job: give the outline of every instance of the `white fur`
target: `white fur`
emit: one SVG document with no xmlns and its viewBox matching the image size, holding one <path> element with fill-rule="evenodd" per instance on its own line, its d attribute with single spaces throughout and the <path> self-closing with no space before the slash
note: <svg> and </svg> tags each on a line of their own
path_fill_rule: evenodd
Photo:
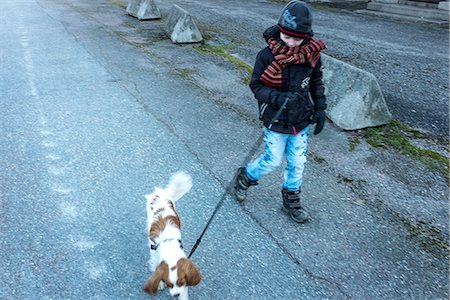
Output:
<svg viewBox="0 0 450 300">
<path fill-rule="evenodd" d="M 164 188 L 155 188 L 154 192 L 145 196 L 147 200 L 147 232 L 149 233 L 153 223 L 162 217 L 173 216 L 178 217 L 172 205 L 191 189 L 192 185 L 192 180 L 191 176 L 183 172 L 177 172 L 171 176 L 168 185 Z M 169 267 L 176 266 L 178 261 L 186 256 L 178 240 L 181 240 L 181 233 L 179 228 L 173 224 L 168 224 L 164 229 L 153 241 L 148 237 L 149 247 L 152 245 L 158 245 L 157 251 L 150 249 L 150 268 L 153 273 L 162 261 L 168 263 Z M 187 286 L 177 286 L 176 284 L 178 275 L 177 270 L 169 270 L 169 281 L 175 285 L 169 291 L 172 296 L 179 295 L 178 299 L 183 300 L 188 300 L 188 290 Z M 161 290 L 165 287 L 164 283 L 161 281 L 159 287 Z"/>
<path fill-rule="evenodd" d="M 166 190 L 169 194 L 171 198 L 174 202 L 178 200 L 186 193 L 192 188 L 192 180 L 191 176 L 186 173 L 182 172 L 177 172 L 170 177 L 169 183 L 166 188 Z"/>
</svg>

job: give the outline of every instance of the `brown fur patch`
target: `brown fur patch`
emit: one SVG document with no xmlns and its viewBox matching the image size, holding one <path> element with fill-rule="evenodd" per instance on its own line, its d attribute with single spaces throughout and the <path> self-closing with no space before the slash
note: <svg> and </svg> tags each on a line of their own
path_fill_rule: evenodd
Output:
<svg viewBox="0 0 450 300">
<path fill-rule="evenodd" d="M 168 216 L 164 217 L 158 217 L 158 219 L 152 223 L 151 227 L 149 231 L 149 236 L 152 241 L 155 242 L 156 237 L 164 230 L 167 224 L 172 224 L 178 228 L 180 228 L 180 221 L 178 217 L 179 216 Z"/>
<path fill-rule="evenodd" d="M 179 215 L 174 215 L 176 216 L 167 216 L 164 218 L 168 220 L 167 221 L 171 223 L 176 226 L 176 227 L 180 229 L 181 227 L 180 220 L 178 216 Z"/>
<path fill-rule="evenodd" d="M 173 284 L 169 281 L 169 269 L 167 263 L 163 262 L 162 261 L 158 267 L 157 267 L 155 271 L 145 284 L 144 289 L 145 292 L 152 294 L 156 294 L 156 293 L 158 289 L 159 283 L 161 280 L 165 283 L 167 287 L 172 288 Z"/>
<path fill-rule="evenodd" d="M 179 286 L 187 285 L 190 286 L 194 286 L 198 284 L 201 280 L 201 276 L 197 268 L 192 262 L 190 259 L 186 258 L 181 258 L 183 259 L 178 260 L 177 264 L 178 274 L 178 279 L 176 284 Z"/>
</svg>

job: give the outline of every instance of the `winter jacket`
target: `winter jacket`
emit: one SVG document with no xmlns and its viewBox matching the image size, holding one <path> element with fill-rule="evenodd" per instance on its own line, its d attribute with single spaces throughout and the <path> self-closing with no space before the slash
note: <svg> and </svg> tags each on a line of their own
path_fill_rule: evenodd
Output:
<svg viewBox="0 0 450 300">
<path fill-rule="evenodd" d="M 265 126 L 271 130 L 276 132 L 290 134 L 296 134 L 308 126 L 314 110 L 321 109 L 326 109 L 326 98 L 324 94 L 324 86 L 322 80 L 322 64 L 320 58 L 313 69 L 308 63 L 302 64 L 292 64 L 283 68 L 282 73 L 282 86 L 277 88 L 264 85 L 259 79 L 264 71 L 272 62 L 275 59 L 269 47 L 265 47 L 257 55 L 250 83 L 250 87 L 255 96 L 258 101 L 260 118 Z M 275 90 L 281 92 L 285 92 L 289 91 L 298 93 L 302 105 L 297 112 L 290 112 L 291 120 L 288 119 L 289 112 L 285 108 L 278 118 L 274 120 L 277 110 L 270 105 L 270 99 L 271 93 Z M 280 33 L 279 29 L 275 27 L 270 27 L 264 34 L 265 38 L 273 37 L 280 40 Z M 293 122 L 292 115 L 297 116 Z M 274 124 L 270 126 L 272 119 Z"/>
</svg>

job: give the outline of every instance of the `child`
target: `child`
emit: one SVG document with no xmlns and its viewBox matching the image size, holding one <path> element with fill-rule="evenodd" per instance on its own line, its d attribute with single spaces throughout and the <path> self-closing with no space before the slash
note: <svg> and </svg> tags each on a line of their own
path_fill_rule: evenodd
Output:
<svg viewBox="0 0 450 300">
<path fill-rule="evenodd" d="M 247 189 L 251 186 L 258 184 L 258 180 L 264 175 L 272 171 L 282 163 L 283 156 L 286 155 L 286 165 L 282 187 L 283 208 L 294 221 L 301 223 L 308 221 L 309 215 L 300 203 L 300 197 L 302 178 L 307 151 L 307 140 L 309 133 L 309 124 L 316 124 L 314 134 L 318 134 L 322 131 L 325 121 L 326 100 L 322 78 L 320 51 L 326 48 L 322 41 L 313 39 L 313 33 L 311 29 L 312 17 L 308 6 L 303 2 L 294 0 L 288 3 L 283 9 L 277 25 L 269 28 L 263 34 L 268 46 L 260 51 L 257 55 L 250 85 L 252 91 L 258 101 L 260 118 L 264 125 L 264 139 L 265 147 L 264 152 L 258 159 L 239 169 L 235 182 L 235 196 L 238 201 L 245 201 Z"/>
</svg>

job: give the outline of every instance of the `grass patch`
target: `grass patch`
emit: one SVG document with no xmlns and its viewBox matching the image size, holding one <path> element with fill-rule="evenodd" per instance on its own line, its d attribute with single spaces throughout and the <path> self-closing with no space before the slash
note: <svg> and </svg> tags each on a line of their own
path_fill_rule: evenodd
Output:
<svg viewBox="0 0 450 300">
<path fill-rule="evenodd" d="M 358 145 L 360 144 L 360 140 L 358 136 L 351 136 L 350 138 L 349 136 L 348 142 L 349 146 L 349 150 L 350 152 L 355 150 Z"/>
<path fill-rule="evenodd" d="M 326 160 L 322 157 L 318 155 L 311 152 L 309 152 L 308 155 L 309 155 L 313 158 L 312 159 L 318 163 L 323 164 L 321 163 L 326 163 Z"/>
<path fill-rule="evenodd" d="M 248 74 L 248 75 L 243 78 L 243 83 L 247 85 L 250 81 L 250 77 L 253 71 L 253 69 L 250 65 L 228 53 L 227 50 L 232 50 L 237 47 L 232 45 L 224 46 L 215 46 L 204 44 L 198 46 L 194 46 L 193 49 L 202 53 L 215 56 L 220 57 L 232 63 L 234 66 Z"/>
<path fill-rule="evenodd" d="M 404 222 L 407 226 L 408 232 L 408 237 L 418 239 L 422 248 L 426 251 L 437 257 L 444 255 L 448 259 L 450 252 L 450 247 L 449 242 L 445 239 L 440 231 L 436 228 L 431 225 L 431 223 L 423 221 L 419 221 L 412 223 L 410 221 L 404 220 Z"/>
<path fill-rule="evenodd" d="M 192 72 L 188 69 L 183 68 L 181 69 L 175 69 L 175 72 L 185 79 L 191 80 L 190 79 L 192 78 L 191 73 Z"/>
<path fill-rule="evenodd" d="M 361 132 L 369 145 L 378 148 L 388 148 L 396 150 L 401 154 L 410 156 L 422 162 L 430 169 L 439 171 L 444 177 L 449 178 L 449 158 L 443 155 L 430 150 L 426 150 L 412 145 L 409 141 L 409 138 L 416 138 L 424 139 L 428 138 L 425 134 L 413 129 L 397 120 L 393 120 L 386 125 L 367 129 Z"/>
</svg>

